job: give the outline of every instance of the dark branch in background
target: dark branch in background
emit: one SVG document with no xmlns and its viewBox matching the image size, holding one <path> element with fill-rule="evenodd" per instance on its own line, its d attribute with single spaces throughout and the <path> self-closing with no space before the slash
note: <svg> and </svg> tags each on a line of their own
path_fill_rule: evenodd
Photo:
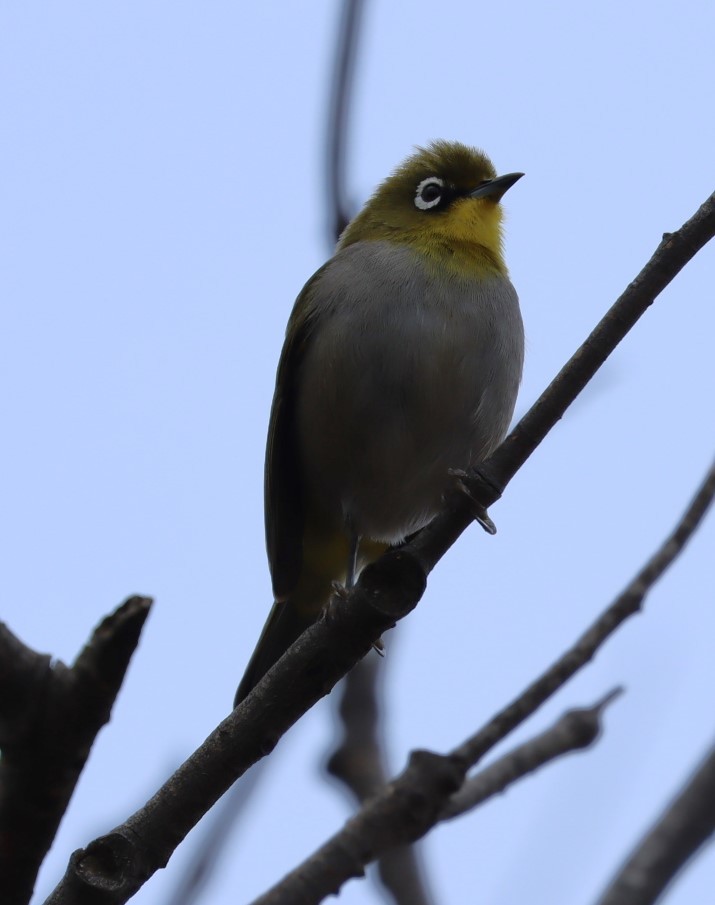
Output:
<svg viewBox="0 0 715 905">
<path fill-rule="evenodd" d="M 23 905 L 30 900 L 40 865 L 48 851 L 99 729 L 107 722 L 151 605 L 151 599 L 134 596 L 101 622 L 71 668 L 26 648 L 4 625 L 0 625 L 0 838 L 0 872 L 3 905 Z"/>
<path fill-rule="evenodd" d="M 588 663 L 602 644 L 626 618 L 640 610 L 646 594 L 683 549 L 701 521 L 715 496 L 715 461 L 702 485 L 672 534 L 619 596 L 574 645 L 511 704 L 498 714 L 480 731 L 446 755 L 423 751 L 413 752 L 405 770 L 318 850 L 252 905 L 316 905 L 329 895 L 336 895 L 347 880 L 363 875 L 366 866 L 395 846 L 411 842 L 423 836 L 443 818 L 451 816 L 450 803 L 463 787 L 467 771 L 510 732 L 530 715 L 578 670 Z M 526 746 L 529 756 L 519 749 L 492 770 L 505 781 L 522 774 L 519 766 L 527 765 L 526 773 L 545 762 L 544 751 L 552 750 L 556 756 L 564 751 L 563 745 L 540 737 Z M 487 769 L 487 792 L 492 795 L 504 787 Z M 594 736 L 585 731 L 583 738 L 588 744 Z"/>
<path fill-rule="evenodd" d="M 383 672 L 381 661 L 369 656 L 357 664 L 346 676 L 342 693 L 341 718 L 345 726 L 345 737 L 340 749 L 330 759 L 329 771 L 346 786 L 360 804 L 388 780 L 382 741 L 377 721 L 378 706 L 377 698 Z M 354 93 L 354 77 L 361 23 L 364 10 L 364 0 L 344 0 L 335 52 L 326 137 L 326 187 L 329 233 L 329 254 L 354 214 L 347 195 L 346 158 L 350 114 Z M 434 898 L 427 892 L 425 875 L 417 852 L 409 847 L 389 853 L 379 865 L 379 875 L 383 885 L 397 905 L 430 905 Z"/>
<path fill-rule="evenodd" d="M 408 766 L 401 776 L 298 868 L 265 894 L 254 901 L 251 905 L 315 905 L 330 895 L 337 895 L 346 879 L 362 876 L 364 867 L 374 856 L 369 846 L 377 847 L 377 855 L 396 843 L 390 838 L 394 826 L 390 818 L 396 807 L 404 811 L 400 836 L 417 832 L 429 813 L 430 828 L 440 821 L 456 814 L 446 814 L 444 807 L 451 788 L 456 788 L 458 766 L 454 758 L 417 750 L 412 754 Z M 600 735 L 600 715 L 613 696 L 611 693 L 604 701 L 587 710 L 574 710 L 564 715 L 553 727 L 499 760 L 476 778 L 480 794 L 475 806 L 502 792 L 515 781 L 564 754 L 588 747 Z"/>
<path fill-rule="evenodd" d="M 124 824 L 73 854 L 65 877 L 48 901 L 54 904 L 124 903 L 155 871 L 165 865 L 172 852 L 201 817 L 246 769 L 273 748 L 283 733 L 364 656 L 385 631 L 414 608 L 423 593 L 427 574 L 469 523 L 469 502 L 459 496 L 447 511 L 403 548 L 391 551 L 363 571 L 351 593 L 334 597 L 323 618 L 309 628 L 275 665 L 250 694 L 150 800 Z M 665 238 L 636 281 L 626 290 L 590 337 L 491 458 L 480 468 L 498 487 L 478 483 L 473 490 L 481 507 L 490 504 L 531 453 L 620 340 L 672 278 L 715 233 L 715 195 L 677 232 Z M 468 748 L 482 752 L 502 738 L 589 658 L 612 627 L 596 625 L 575 650 L 529 690 L 524 705 L 510 705 Z M 444 779 L 451 795 L 463 780 L 464 763 L 458 754 Z M 419 764 L 429 758 L 416 756 L 407 771 L 420 773 Z M 427 769 L 424 788 L 434 783 Z M 638 599 L 625 601 L 623 606 L 640 605 Z M 412 841 L 422 833 L 409 832 L 407 841 Z"/>
<path fill-rule="evenodd" d="M 642 840 L 598 901 L 597 905 L 653 905 L 678 872 L 694 854 L 715 832 L 715 749 L 713 749 L 674 800 Z"/>
<path fill-rule="evenodd" d="M 364 0 L 344 0 L 338 29 L 330 83 L 331 91 L 326 119 L 325 180 L 328 229 L 328 254 L 332 254 L 333 249 L 341 233 L 353 215 L 347 197 L 345 171 L 348 125 L 354 85 L 354 76 Z M 240 787 L 232 792 L 215 812 L 212 824 L 206 828 L 169 901 L 170 905 L 192 905 L 199 900 L 228 842 L 239 821 L 245 805 L 256 784 L 256 778 L 253 774 L 250 789 L 242 782 Z M 420 905 L 419 900 L 414 900 L 414 905 Z"/>
<path fill-rule="evenodd" d="M 383 789 L 389 780 L 385 762 L 385 757 L 377 689 L 383 687 L 384 671 L 384 659 L 369 654 L 343 680 L 339 711 L 344 730 L 341 741 L 327 764 L 328 772 L 346 786 L 359 806 Z M 384 854 L 378 863 L 378 870 L 381 882 L 397 905 L 430 905 L 434 898 L 428 891 L 426 879 L 421 862 L 413 846 L 400 846 Z"/>
<path fill-rule="evenodd" d="M 344 0 L 335 55 L 327 126 L 326 185 L 329 216 L 329 239 L 331 248 L 354 215 L 347 198 L 345 172 L 345 165 L 349 118 L 353 91 L 353 80 L 364 0 Z"/>
</svg>

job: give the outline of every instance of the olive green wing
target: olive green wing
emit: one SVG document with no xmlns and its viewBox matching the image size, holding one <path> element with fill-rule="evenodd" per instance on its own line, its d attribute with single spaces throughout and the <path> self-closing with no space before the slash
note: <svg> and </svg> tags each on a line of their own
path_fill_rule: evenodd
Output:
<svg viewBox="0 0 715 905">
<path fill-rule="evenodd" d="M 317 315 L 315 297 L 323 266 L 308 282 L 298 297 L 290 317 L 277 371 L 276 384 L 269 423 L 266 452 L 264 482 L 265 524 L 266 544 L 275 600 L 285 600 L 297 582 L 302 568 L 303 534 L 305 514 L 303 485 L 296 430 L 296 394 L 299 388 L 300 365 L 316 325 Z"/>
</svg>

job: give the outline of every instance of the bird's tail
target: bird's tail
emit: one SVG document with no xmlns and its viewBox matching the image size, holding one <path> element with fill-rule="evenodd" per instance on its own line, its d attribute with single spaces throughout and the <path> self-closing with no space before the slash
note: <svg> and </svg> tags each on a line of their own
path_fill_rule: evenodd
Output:
<svg viewBox="0 0 715 905">
<path fill-rule="evenodd" d="M 281 656 L 318 617 L 330 599 L 334 581 L 344 582 L 345 578 L 345 564 L 347 560 L 347 538 L 338 549 L 337 561 L 315 554 L 323 552 L 319 545 L 304 544 L 304 560 L 302 572 L 288 599 L 274 603 L 239 686 L 234 701 L 234 707 L 240 703 Z M 387 548 L 387 544 L 363 540 L 360 550 L 359 567 L 377 559 Z"/>
<path fill-rule="evenodd" d="M 290 600 L 274 603 L 260 637 L 236 692 L 234 707 L 238 705 L 250 692 L 263 676 L 315 619 L 315 615 L 307 613 Z"/>
</svg>

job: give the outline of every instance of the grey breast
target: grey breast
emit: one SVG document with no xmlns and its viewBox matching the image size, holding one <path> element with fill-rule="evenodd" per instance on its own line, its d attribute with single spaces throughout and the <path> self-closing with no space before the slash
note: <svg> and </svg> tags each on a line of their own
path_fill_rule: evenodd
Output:
<svg viewBox="0 0 715 905">
<path fill-rule="evenodd" d="M 381 242 L 364 242 L 351 245 L 334 257 L 313 289 L 311 339 L 300 368 L 297 413 L 298 442 L 308 493 L 331 517 L 348 522 L 359 535 L 393 543 L 426 524 L 438 512 L 451 468 L 464 468 L 485 458 L 502 439 L 512 418 L 523 362 L 523 328 L 516 292 L 506 276 L 474 281 L 426 269 L 410 249 Z"/>
</svg>

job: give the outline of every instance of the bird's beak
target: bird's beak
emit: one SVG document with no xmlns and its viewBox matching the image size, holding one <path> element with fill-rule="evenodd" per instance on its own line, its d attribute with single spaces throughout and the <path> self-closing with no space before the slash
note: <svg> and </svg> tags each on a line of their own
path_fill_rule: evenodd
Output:
<svg viewBox="0 0 715 905">
<path fill-rule="evenodd" d="M 471 192 L 468 195 L 473 198 L 483 198 L 487 197 L 491 199 L 495 202 L 498 202 L 506 192 L 511 187 L 525 174 L 522 173 L 510 173 L 493 179 L 483 183 Z"/>
</svg>

